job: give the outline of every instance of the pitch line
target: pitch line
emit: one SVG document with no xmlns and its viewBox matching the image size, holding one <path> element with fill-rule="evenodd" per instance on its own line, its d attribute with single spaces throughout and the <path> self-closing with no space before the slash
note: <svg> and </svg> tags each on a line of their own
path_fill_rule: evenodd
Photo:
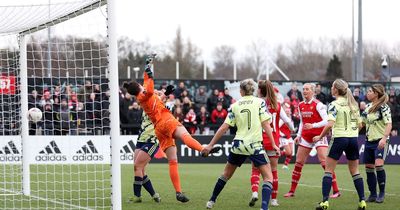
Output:
<svg viewBox="0 0 400 210">
<path fill-rule="evenodd" d="M 298 185 L 306 187 L 314 188 L 318 188 L 321 189 L 321 186 L 311 185 L 306 184 L 302 184 L 298 183 Z M 356 192 L 356 190 L 349 189 L 343 188 L 339 188 L 339 190 L 344 191 L 352 192 Z M 400 197 L 400 195 L 390 193 L 386 193 L 385 191 L 385 195 L 389 196 Z M 283 182 L 279 182 L 279 184 L 291 185 L 291 183 Z"/>
<path fill-rule="evenodd" d="M 94 210 L 89 208 L 76 205 L 63 202 L 55 200 L 43 198 L 38 196 L 32 195 L 30 195 L 26 197 L 31 197 L 39 200 L 46 201 L 57 204 L 64 205 L 65 205 L 79 209 L 90 210 Z M 18 193 L 14 191 L 2 188 L 0 188 L 0 190 L 4 191 L 5 192 L 12 193 L 16 193 L 13 195 L 23 195 L 22 193 Z"/>
</svg>

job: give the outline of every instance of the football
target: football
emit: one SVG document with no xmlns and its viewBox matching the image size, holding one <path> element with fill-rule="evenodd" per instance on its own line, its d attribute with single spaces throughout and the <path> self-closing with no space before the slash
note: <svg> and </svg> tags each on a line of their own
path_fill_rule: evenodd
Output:
<svg viewBox="0 0 400 210">
<path fill-rule="evenodd" d="M 38 108 L 34 107 L 34 108 L 29 109 L 28 114 L 28 118 L 31 122 L 35 123 L 39 122 L 42 118 L 42 111 Z"/>
</svg>

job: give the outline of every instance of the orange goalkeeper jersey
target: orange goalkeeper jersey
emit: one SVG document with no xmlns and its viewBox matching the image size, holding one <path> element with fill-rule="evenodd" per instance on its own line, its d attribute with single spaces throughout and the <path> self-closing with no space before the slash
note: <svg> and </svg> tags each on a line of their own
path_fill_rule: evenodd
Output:
<svg viewBox="0 0 400 210">
<path fill-rule="evenodd" d="M 161 100 L 155 93 L 154 95 L 154 81 L 153 79 L 148 77 L 148 76 L 145 72 L 144 75 L 144 81 L 143 88 L 144 86 L 144 91 L 138 94 L 137 99 L 140 104 L 142 108 L 146 113 L 156 128 L 158 122 L 162 119 L 162 114 L 163 116 L 164 112 L 169 113 L 170 113 Z"/>
</svg>

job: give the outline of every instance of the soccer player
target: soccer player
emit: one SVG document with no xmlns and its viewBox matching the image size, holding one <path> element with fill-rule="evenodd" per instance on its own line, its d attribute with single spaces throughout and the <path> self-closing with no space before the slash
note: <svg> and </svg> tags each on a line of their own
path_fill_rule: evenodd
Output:
<svg viewBox="0 0 400 210">
<path fill-rule="evenodd" d="M 278 187 L 278 172 L 277 170 L 280 153 L 276 153 L 273 147 L 273 145 L 279 146 L 280 142 L 279 136 L 280 138 L 279 122 L 281 118 L 289 126 L 291 130 L 294 130 L 293 124 L 291 120 L 287 116 L 285 112 L 281 108 L 280 104 L 277 100 L 276 93 L 272 84 L 269 80 L 260 80 L 258 83 L 258 95 L 265 100 L 267 105 L 268 111 L 272 116 L 271 124 L 272 130 L 272 134 L 273 138 L 271 141 L 265 133 L 263 133 L 263 146 L 270 160 L 273 178 L 273 190 L 271 196 L 271 206 L 279 206 L 277 199 Z M 258 200 L 258 194 L 259 180 L 260 172 L 257 167 L 252 167 L 252 172 L 250 180 L 251 184 L 252 196 L 248 206 L 254 206 L 256 201 Z M 271 143 L 273 140 L 274 144 Z"/>
<path fill-rule="evenodd" d="M 326 158 L 328 147 L 327 137 L 323 137 L 321 141 L 313 142 L 313 137 L 320 135 L 325 125 L 327 125 L 328 118 L 326 108 L 326 106 L 315 98 L 315 84 L 311 83 L 305 83 L 303 86 L 303 91 L 304 101 L 300 102 L 299 106 L 300 120 L 299 128 L 295 142 L 299 145 L 296 156 L 296 162 L 292 174 L 292 184 L 289 192 L 284 195 L 286 198 L 294 196 L 299 181 L 301 176 L 302 169 L 313 147 L 316 147 L 318 158 L 323 169 L 326 167 Z M 340 196 L 340 193 L 337 185 L 335 173 L 332 173 L 332 183 L 333 193 L 330 198 L 336 198 Z"/>
<path fill-rule="evenodd" d="M 129 94 L 134 95 L 137 99 L 144 111 L 149 117 L 154 126 L 156 135 L 160 143 L 161 149 L 168 155 L 177 157 L 176 156 L 177 151 L 174 139 L 180 139 L 189 147 L 200 152 L 203 150 L 203 146 L 196 140 L 192 137 L 181 123 L 177 121 L 159 97 L 155 94 L 152 65 L 154 57 L 151 57 L 146 60 L 146 65 L 144 75 L 144 86 L 141 85 L 135 81 L 132 81 L 124 84 L 124 88 L 126 88 Z M 170 175 L 175 189 L 176 189 L 176 197 L 178 201 L 185 202 L 190 200 L 182 193 L 178 173 L 178 164 L 177 159 L 170 159 L 169 162 Z M 219 151 L 220 147 L 215 147 L 209 153 L 214 153 Z"/>
<path fill-rule="evenodd" d="M 281 149 L 281 156 L 285 155 L 286 156 L 284 164 L 281 169 L 289 170 L 288 166 L 292 158 L 292 150 L 294 142 L 294 141 L 291 136 L 291 132 L 290 128 L 286 125 L 282 119 L 279 121 L 280 137 L 280 148 L 283 148 L 283 152 Z M 283 104 L 282 107 L 290 120 L 291 112 L 290 105 L 289 107 L 285 106 L 288 104 Z"/>
<path fill-rule="evenodd" d="M 157 138 L 154 133 L 154 127 L 150 120 L 148 116 L 143 112 L 142 119 L 141 128 L 141 132 L 137 139 L 136 148 L 134 152 L 134 181 L 133 186 L 134 196 L 129 200 L 137 203 L 142 202 L 141 195 L 141 187 L 143 186 L 157 203 L 161 202 L 160 194 L 156 193 L 149 178 L 145 172 L 145 168 L 150 161 L 152 159 L 159 149 L 159 142 Z"/>
<path fill-rule="evenodd" d="M 392 128 L 391 113 L 390 107 L 386 104 L 388 100 L 388 96 L 385 92 L 384 86 L 380 84 L 374 84 L 368 89 L 367 96 L 368 101 L 372 101 L 367 106 L 365 110 L 362 114 L 362 125 L 366 127 L 367 132 L 365 145 L 364 158 L 367 176 L 367 182 L 370 194 L 366 202 L 370 202 L 383 203 L 385 194 L 386 175 L 383 167 L 387 152 L 389 140 L 389 136 Z M 376 186 L 378 182 L 380 192 L 378 197 Z"/>
<path fill-rule="evenodd" d="M 221 177 L 218 178 L 211 197 L 207 203 L 205 208 L 209 209 L 213 208 L 217 198 L 227 182 L 232 176 L 237 168 L 241 166 L 244 161 L 249 157 L 255 167 L 259 169 L 263 177 L 262 194 L 262 203 L 261 207 L 263 210 L 267 210 L 272 190 L 272 179 L 271 168 L 265 151 L 263 148 L 262 128 L 264 129 L 267 136 L 271 139 L 273 139 L 270 125 L 271 116 L 266 111 L 266 107 L 265 100 L 253 96 L 256 84 L 252 79 L 247 79 L 240 82 L 240 93 L 242 97 L 231 106 L 227 117 L 210 142 L 204 149 L 206 152 L 211 150 L 212 146 L 216 144 L 223 134 L 228 130 L 230 126 L 237 126 L 237 131 L 234 139 L 232 145 L 225 168 Z M 276 152 L 279 152 L 279 149 L 273 140 L 271 143 Z"/>
<path fill-rule="evenodd" d="M 325 173 L 322 180 L 322 191 L 323 199 L 316 208 L 316 210 L 325 210 L 329 209 L 329 204 L 328 200 L 333 178 L 332 175 L 335 169 L 340 156 L 345 152 L 348 162 L 349 171 L 352 177 L 359 199 L 358 210 L 365 210 L 366 208 L 363 180 L 359 172 L 359 150 L 357 140 L 359 127 L 361 122 L 358 104 L 355 100 L 350 89 L 349 90 L 347 82 L 341 79 L 336 79 L 333 83 L 331 89 L 332 96 L 336 98 L 328 107 L 328 122 L 322 131 L 320 135 L 314 137 L 313 140 L 315 143 L 322 140 L 328 132 L 332 129 L 332 139 L 330 143 L 326 163 Z"/>
</svg>

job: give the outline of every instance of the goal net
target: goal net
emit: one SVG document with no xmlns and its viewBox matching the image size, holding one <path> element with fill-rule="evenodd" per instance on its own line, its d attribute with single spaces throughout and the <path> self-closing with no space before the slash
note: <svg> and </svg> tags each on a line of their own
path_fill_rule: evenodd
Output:
<svg viewBox="0 0 400 210">
<path fill-rule="evenodd" d="M 108 209 L 112 207 L 111 197 L 110 118 L 109 105 L 110 94 L 108 82 L 107 4 L 106 0 L 45 0 L 43 4 L 33 5 L 33 1 L 25 1 L 24 4 L 10 6 L 1 1 L 0 10 L 0 150 L 0 209 Z M 36 123 L 28 120 L 28 110 L 35 107 L 42 111 L 42 119 Z"/>
</svg>

